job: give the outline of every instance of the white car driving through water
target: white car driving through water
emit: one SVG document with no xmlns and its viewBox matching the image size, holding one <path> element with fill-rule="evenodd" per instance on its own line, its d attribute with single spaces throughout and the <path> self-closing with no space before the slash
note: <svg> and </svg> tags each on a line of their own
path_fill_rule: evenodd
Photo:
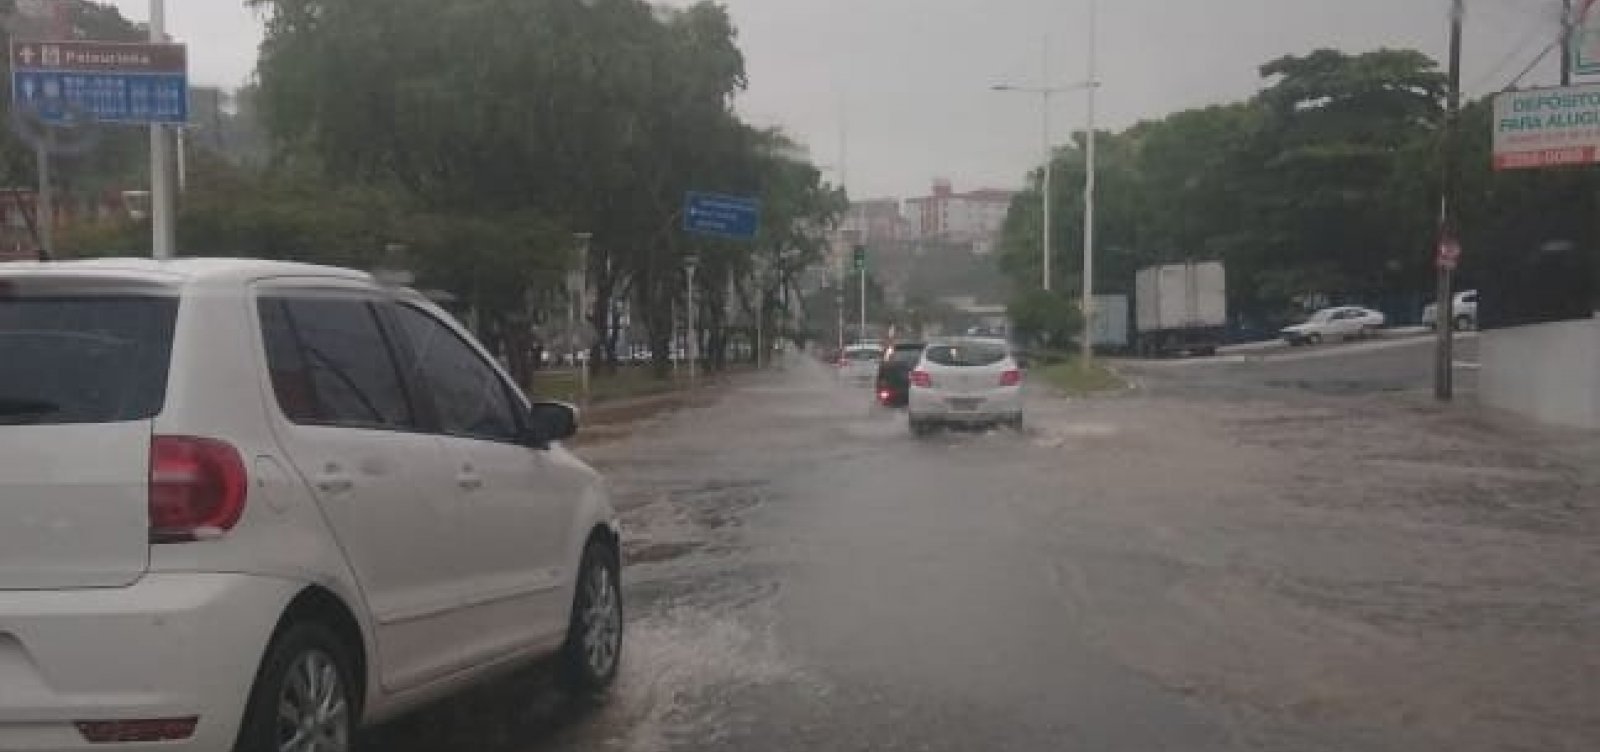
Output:
<svg viewBox="0 0 1600 752">
<path fill-rule="evenodd" d="M 941 426 L 951 425 L 974 426 L 1004 425 L 1020 429 L 1023 423 L 1022 372 L 1006 341 L 992 338 L 963 338 L 932 342 L 923 351 L 921 358 L 911 372 L 908 406 L 910 428 L 914 435 L 924 435 Z"/>
<path fill-rule="evenodd" d="M 241 260 L 169 260 L 0 264 L 0 684 L 0 750 L 158 749 L 250 752 L 351 749 L 360 728 L 553 654 L 574 688 L 599 691 L 616 676 L 621 645 L 620 530 L 601 477 L 561 446 L 577 429 L 575 410 L 559 403 L 530 402 L 465 329 L 418 294 L 382 286 L 365 273 L 307 265 Z"/>
</svg>

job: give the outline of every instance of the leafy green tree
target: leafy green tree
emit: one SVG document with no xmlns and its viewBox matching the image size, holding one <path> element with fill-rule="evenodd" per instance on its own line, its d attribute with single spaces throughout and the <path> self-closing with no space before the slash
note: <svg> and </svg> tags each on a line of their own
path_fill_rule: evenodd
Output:
<svg viewBox="0 0 1600 752">
<path fill-rule="evenodd" d="M 1173 260 L 1220 259 L 1228 264 L 1232 308 L 1245 316 L 1273 318 L 1306 294 L 1319 293 L 1358 298 L 1382 298 L 1425 285 L 1437 198 L 1436 156 L 1445 82 L 1433 61 L 1416 51 L 1384 50 L 1356 55 L 1320 50 L 1269 62 L 1260 69 L 1268 86 L 1250 101 L 1180 112 L 1099 137 L 1096 290 L 1129 292 L 1137 268 Z M 1084 139 L 1080 133 L 1073 148 L 1057 151 L 1054 167 L 1054 287 L 1059 290 L 1079 289 Z M 1000 262 L 1020 290 L 1038 287 L 1040 218 L 1037 171 L 1030 189 L 1017 197 L 1004 229 Z"/>
<path fill-rule="evenodd" d="M 1061 349 L 1071 346 L 1082 331 L 1083 318 L 1080 309 L 1073 300 L 1063 295 L 1037 289 L 1021 293 L 1014 298 L 1008 307 L 1008 314 L 1011 320 L 1014 340 L 1032 347 L 1050 349 Z"/>
<path fill-rule="evenodd" d="M 813 170 L 800 159 L 774 160 L 771 153 L 787 142 L 743 124 L 732 109 L 732 97 L 745 87 L 744 63 L 727 11 L 711 2 L 671 9 L 630 0 L 253 0 L 269 17 L 260 63 L 260 100 L 280 165 L 309 165 L 331 182 L 375 185 L 401 192 L 419 212 L 502 225 L 502 246 L 519 238 L 518 226 L 537 223 L 551 230 L 534 246 L 541 270 L 573 260 L 571 232 L 590 233 L 586 275 L 597 294 L 588 319 L 598 331 L 610 332 L 615 301 L 630 301 L 635 320 L 644 323 L 659 366 L 665 368 L 674 306 L 682 302 L 685 258 L 699 257 L 702 320 L 718 327 L 731 283 L 749 278 L 749 247 L 685 237 L 680 229 L 683 197 L 691 188 L 765 196 L 771 203 L 762 253 L 781 245 L 785 270 L 815 254 L 816 232 L 798 242 L 796 236 L 831 221 Z M 603 338 L 596 354 L 614 356 L 616 341 Z"/>
</svg>

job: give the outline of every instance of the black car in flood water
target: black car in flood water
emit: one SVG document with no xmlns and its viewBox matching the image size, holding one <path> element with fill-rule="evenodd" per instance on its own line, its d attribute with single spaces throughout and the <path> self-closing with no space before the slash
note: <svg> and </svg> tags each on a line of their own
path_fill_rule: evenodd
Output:
<svg viewBox="0 0 1600 752">
<path fill-rule="evenodd" d="M 926 343 L 897 343 L 887 349 L 881 361 L 875 382 L 877 400 L 881 405 L 891 408 L 904 408 L 908 405 L 910 372 L 914 368 L 926 346 Z"/>
</svg>

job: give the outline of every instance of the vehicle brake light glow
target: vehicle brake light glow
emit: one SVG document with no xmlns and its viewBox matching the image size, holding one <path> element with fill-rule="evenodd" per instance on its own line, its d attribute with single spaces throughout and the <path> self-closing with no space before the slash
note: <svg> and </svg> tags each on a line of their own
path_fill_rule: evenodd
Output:
<svg viewBox="0 0 1600 752">
<path fill-rule="evenodd" d="M 1022 380 L 1022 375 L 1020 371 L 1014 369 L 1003 372 L 1000 379 L 1000 386 L 1017 386 L 1021 384 Z"/>
<path fill-rule="evenodd" d="M 121 743 L 158 742 L 188 739 L 192 737 L 199 719 L 192 716 L 181 718 L 100 721 L 77 721 L 75 725 L 84 738 L 91 743 Z"/>
<path fill-rule="evenodd" d="M 913 370 L 910 375 L 911 385 L 921 388 L 931 388 L 933 385 L 931 374 L 922 370 Z"/>
<path fill-rule="evenodd" d="M 216 538 L 234 527 L 242 515 L 248 491 L 248 479 L 241 456 L 231 445 L 217 440 L 176 436 L 157 436 L 151 441 L 148 494 L 149 538 L 151 543 L 185 542 Z"/>
</svg>

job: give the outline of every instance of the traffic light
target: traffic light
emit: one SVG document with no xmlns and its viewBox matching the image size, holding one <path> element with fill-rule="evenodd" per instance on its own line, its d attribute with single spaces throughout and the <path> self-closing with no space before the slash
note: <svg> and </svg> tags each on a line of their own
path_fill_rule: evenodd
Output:
<svg viewBox="0 0 1600 752">
<path fill-rule="evenodd" d="M 867 249 L 865 245 L 854 245 L 853 252 L 853 271 L 857 273 L 862 273 L 866 270 L 867 260 Z"/>
</svg>

